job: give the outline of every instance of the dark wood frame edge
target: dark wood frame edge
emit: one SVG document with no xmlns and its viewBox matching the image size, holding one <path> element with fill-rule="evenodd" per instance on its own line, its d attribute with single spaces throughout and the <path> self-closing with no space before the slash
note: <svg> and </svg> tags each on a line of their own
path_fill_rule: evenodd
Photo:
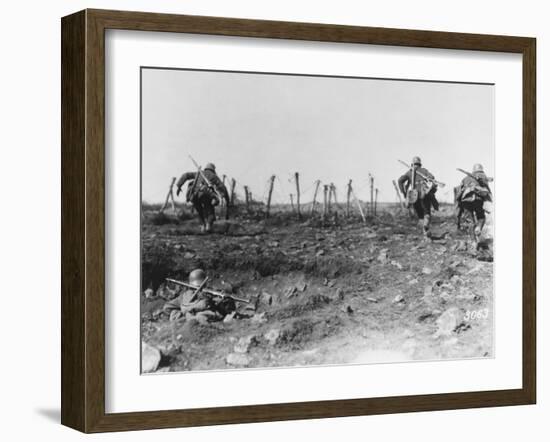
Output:
<svg viewBox="0 0 550 442">
<path fill-rule="evenodd" d="M 536 402 L 536 42 L 534 38 L 317 24 L 101 10 L 85 10 L 62 18 L 62 202 L 62 306 L 62 395 L 61 420 L 63 424 L 84 432 L 97 432 L 319 418 L 529 404 Z M 343 400 L 111 414 L 105 414 L 104 250 L 105 238 L 104 114 L 104 34 L 106 29 L 123 29 L 321 41 L 520 53 L 523 57 L 523 174 L 524 178 L 523 221 L 523 385 L 521 389 Z"/>
</svg>

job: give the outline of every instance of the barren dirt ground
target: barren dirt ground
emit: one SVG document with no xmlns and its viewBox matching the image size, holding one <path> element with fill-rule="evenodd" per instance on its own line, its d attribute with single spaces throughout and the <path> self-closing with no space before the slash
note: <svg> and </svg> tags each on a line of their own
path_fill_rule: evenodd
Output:
<svg viewBox="0 0 550 442">
<path fill-rule="evenodd" d="M 207 370 L 249 367 L 263 367 L 491 357 L 493 350 L 493 273 L 491 228 L 485 228 L 482 251 L 468 248 L 468 233 L 456 231 L 451 206 L 434 215 L 433 230 L 436 240 L 423 243 L 417 220 L 397 211 L 388 211 L 364 224 L 358 219 L 323 222 L 319 219 L 297 220 L 295 215 L 281 214 L 266 220 L 261 216 L 242 216 L 217 223 L 214 234 L 200 235 L 197 220 L 163 217 L 159 220 L 154 213 L 145 211 L 142 226 L 142 277 L 141 310 L 142 340 L 161 351 L 162 357 L 157 371 Z M 209 286 L 251 300 L 250 304 L 238 304 L 237 314 L 219 322 L 202 324 L 195 320 L 170 321 L 162 311 L 164 303 L 178 294 L 177 286 L 163 283 L 166 277 L 187 281 L 187 274 L 196 267 L 204 269 L 210 278 Z"/>
</svg>

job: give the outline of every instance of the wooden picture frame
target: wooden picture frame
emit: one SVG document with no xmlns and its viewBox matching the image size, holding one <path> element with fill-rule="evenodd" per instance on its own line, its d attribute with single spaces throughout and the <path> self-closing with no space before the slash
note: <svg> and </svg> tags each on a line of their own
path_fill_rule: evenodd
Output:
<svg viewBox="0 0 550 442">
<path fill-rule="evenodd" d="M 86 432 L 97 432 L 317 418 L 530 404 L 536 401 L 536 217 L 536 42 L 533 38 L 315 24 L 100 10 L 85 10 L 62 18 L 62 341 L 62 424 Z M 523 386 L 519 389 L 292 403 L 110 414 L 105 413 L 105 83 L 105 29 L 116 29 L 316 41 L 500 52 L 521 54 L 523 66 L 523 364 Z"/>
</svg>

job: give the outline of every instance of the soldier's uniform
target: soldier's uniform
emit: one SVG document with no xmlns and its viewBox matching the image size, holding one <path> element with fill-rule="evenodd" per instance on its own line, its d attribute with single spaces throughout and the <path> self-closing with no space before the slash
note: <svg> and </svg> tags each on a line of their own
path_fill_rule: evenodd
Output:
<svg viewBox="0 0 550 442">
<path fill-rule="evenodd" d="M 175 320 L 181 317 L 194 317 L 200 321 L 210 321 L 223 319 L 224 314 L 220 311 L 216 302 L 211 295 L 201 291 L 195 298 L 195 290 L 191 289 L 187 289 L 177 297 L 164 305 L 163 311 L 168 314 L 171 320 Z M 204 280 L 206 276 L 202 270 L 196 269 L 190 273 L 189 279 L 189 283 L 199 287 Z"/>
<path fill-rule="evenodd" d="M 215 190 L 210 187 L 200 172 L 187 172 L 182 175 L 176 183 L 178 196 L 186 182 L 191 181 L 188 187 L 186 197 L 187 201 L 192 203 L 197 212 L 201 225 L 201 229 L 207 232 L 211 232 L 215 219 L 215 208 L 220 202 L 215 189 L 228 204 L 229 202 L 229 196 L 226 188 L 215 172 L 215 167 L 212 163 L 208 163 L 202 172 L 206 177 Z"/>
<path fill-rule="evenodd" d="M 465 176 L 457 190 L 456 198 L 456 202 L 458 210 L 457 224 L 460 229 L 460 216 L 463 210 L 467 210 L 475 215 L 475 226 L 474 233 L 477 242 L 485 223 L 485 211 L 483 207 L 485 201 L 492 201 L 492 195 L 489 186 L 489 180 L 485 173 L 481 164 L 477 164 L 473 166 L 472 176 Z"/>
<path fill-rule="evenodd" d="M 416 157 L 413 160 L 413 166 L 415 171 L 414 176 L 414 184 L 412 173 L 410 169 L 398 179 L 398 184 L 399 188 L 403 195 L 407 198 L 407 192 L 412 188 L 418 192 L 418 197 L 413 206 L 418 218 L 423 220 L 423 229 L 425 236 L 430 236 L 429 230 L 431 219 L 431 209 L 439 210 L 439 204 L 435 196 L 437 188 L 436 184 L 429 185 L 417 172 L 430 179 L 434 179 L 434 176 L 425 168 L 421 166 L 420 158 Z"/>
</svg>

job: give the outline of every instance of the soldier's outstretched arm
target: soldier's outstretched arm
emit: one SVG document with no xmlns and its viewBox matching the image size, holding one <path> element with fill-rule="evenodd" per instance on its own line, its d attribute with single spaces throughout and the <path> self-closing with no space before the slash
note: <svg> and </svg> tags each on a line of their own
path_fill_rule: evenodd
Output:
<svg viewBox="0 0 550 442">
<path fill-rule="evenodd" d="M 190 180 L 195 179 L 197 174 L 196 172 L 185 172 L 179 179 L 176 184 L 177 190 L 176 194 L 179 196 L 181 189 L 186 182 Z"/>
</svg>

